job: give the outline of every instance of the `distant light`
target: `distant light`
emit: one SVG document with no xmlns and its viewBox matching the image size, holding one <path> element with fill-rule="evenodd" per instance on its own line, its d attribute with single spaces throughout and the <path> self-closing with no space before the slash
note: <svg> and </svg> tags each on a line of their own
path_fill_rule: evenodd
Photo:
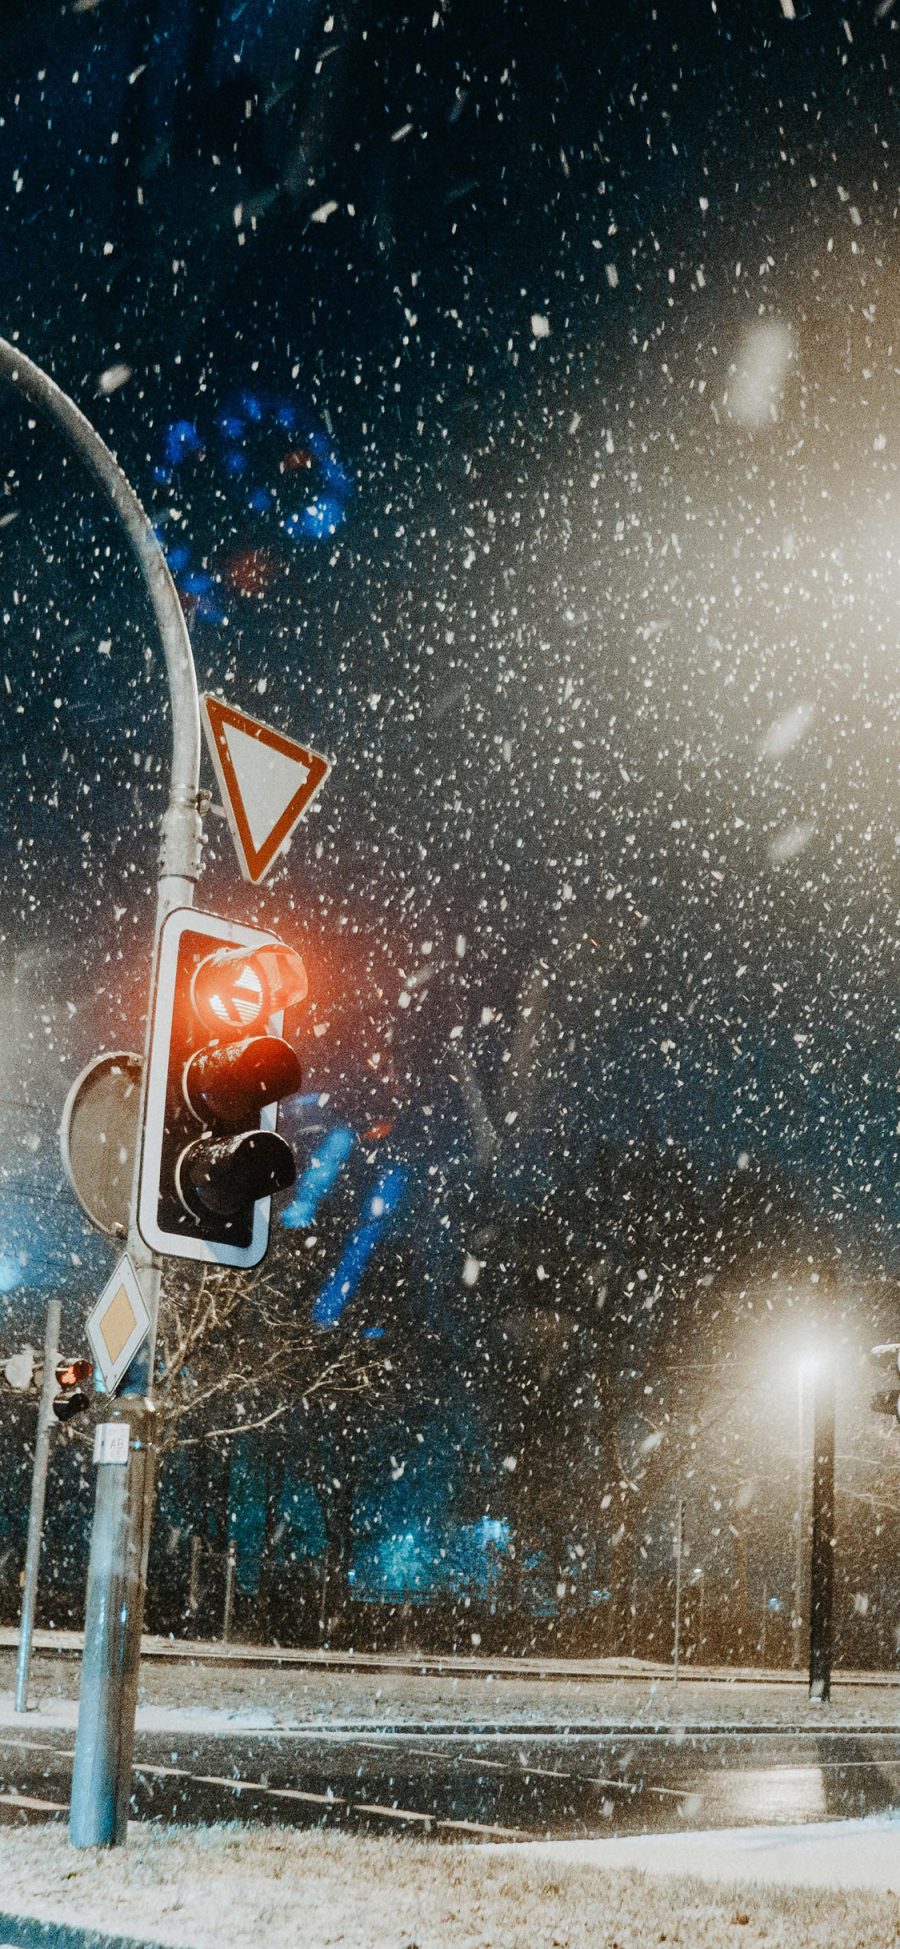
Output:
<svg viewBox="0 0 900 1949">
<path fill-rule="evenodd" d="M 492 1518 L 486 1515 L 481 1519 L 480 1527 L 482 1546 L 494 1545 L 493 1546 L 505 1545 L 509 1541 L 510 1527 L 508 1520 Z"/>
<path fill-rule="evenodd" d="M 189 570 L 181 576 L 181 587 L 185 594 L 200 596 L 206 595 L 213 588 L 213 577 L 206 571 Z"/>
<path fill-rule="evenodd" d="M 189 454 L 200 454 L 203 450 L 203 442 L 195 424 L 186 420 L 177 420 L 168 426 L 165 433 L 164 448 L 165 457 L 170 466 L 175 466 Z"/>
<path fill-rule="evenodd" d="M 0 1253 L 0 1293 L 8 1293 L 12 1291 L 22 1283 L 22 1268 L 18 1261 L 6 1253 Z"/>
<path fill-rule="evenodd" d="M 284 517 L 283 529 L 292 541 L 304 537 L 322 540 L 333 534 L 345 519 L 345 511 L 341 502 L 334 496 L 320 495 L 303 509 Z"/>
</svg>

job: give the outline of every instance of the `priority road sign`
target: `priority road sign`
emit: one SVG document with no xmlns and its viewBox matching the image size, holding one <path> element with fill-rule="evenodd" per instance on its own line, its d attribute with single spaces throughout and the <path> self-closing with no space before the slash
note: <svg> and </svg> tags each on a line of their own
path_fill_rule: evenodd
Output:
<svg viewBox="0 0 900 1949">
<path fill-rule="evenodd" d="M 97 1369 L 107 1394 L 113 1394 L 147 1335 L 150 1325 L 150 1318 L 134 1268 L 128 1255 L 124 1253 L 87 1321 L 86 1332 Z"/>
<path fill-rule="evenodd" d="M 208 693 L 201 698 L 204 729 L 243 877 L 256 884 L 264 878 L 330 771 L 330 760 Z"/>
</svg>

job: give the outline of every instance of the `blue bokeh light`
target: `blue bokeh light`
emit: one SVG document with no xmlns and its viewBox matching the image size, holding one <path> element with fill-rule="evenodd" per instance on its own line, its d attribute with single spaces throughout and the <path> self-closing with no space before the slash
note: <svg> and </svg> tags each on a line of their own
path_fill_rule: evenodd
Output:
<svg viewBox="0 0 900 1949">
<path fill-rule="evenodd" d="M 0 1293 L 4 1294 L 14 1291 L 22 1282 L 22 1268 L 19 1261 L 7 1253 L 0 1251 Z"/>
<path fill-rule="evenodd" d="M 312 1156 L 297 1185 L 293 1199 L 282 1215 L 282 1222 L 286 1229 L 304 1229 L 313 1225 L 320 1202 L 332 1189 L 342 1168 L 356 1141 L 354 1132 L 349 1127 L 339 1126 L 329 1132 Z"/>
<path fill-rule="evenodd" d="M 391 1165 L 379 1172 L 366 1206 L 362 1223 L 352 1231 L 347 1240 L 340 1260 L 319 1291 L 311 1310 L 312 1323 L 323 1329 L 335 1326 L 351 1300 L 380 1238 L 402 1201 L 407 1183 L 407 1171 L 398 1165 Z"/>
</svg>

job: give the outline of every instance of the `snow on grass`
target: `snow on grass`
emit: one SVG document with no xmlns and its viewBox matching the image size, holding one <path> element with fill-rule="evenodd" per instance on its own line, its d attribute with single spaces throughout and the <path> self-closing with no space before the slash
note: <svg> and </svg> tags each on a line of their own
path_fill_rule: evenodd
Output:
<svg viewBox="0 0 900 1949">
<path fill-rule="evenodd" d="M 591 1676 L 546 1680 L 532 1675 L 424 1676 L 397 1670 L 345 1671 L 321 1667 L 220 1665 L 187 1655 L 172 1664 L 146 1657 L 141 1666 L 139 1728 L 144 1731 L 185 1730 L 188 1712 L 192 1731 L 208 1731 L 319 1725 L 494 1724 L 510 1728 L 537 1723 L 563 1729 L 627 1724 L 639 1730 L 753 1726 L 822 1731 L 896 1725 L 900 1695 L 895 1685 L 838 1683 L 830 1707 L 810 1706 L 804 1684 L 764 1684 L 730 1680 L 707 1684 L 687 1679 L 677 1685 L 653 1675 L 626 1680 Z M 33 1659 L 30 1699 L 39 1709 L 39 1722 L 71 1727 L 79 1685 L 80 1660 L 39 1652 Z M 0 1649 L 0 1723 L 11 1724 L 16 1653 Z"/>
<path fill-rule="evenodd" d="M 338 1833 L 220 1826 L 177 1830 L 135 1824 L 124 1850 L 72 1852 L 61 1828 L 0 1829 L 0 1908 L 79 1923 L 175 1949 L 222 1949 L 222 1944 L 252 1944 L 254 1949 L 422 1949 L 648 1949 L 663 1944 L 692 1949 L 891 1949 L 900 1943 L 900 1908 L 895 1897 L 843 1892 L 705 1886 L 694 1880 L 664 1880 L 630 1871 L 610 1872 L 517 1849 L 446 1847 Z"/>
</svg>

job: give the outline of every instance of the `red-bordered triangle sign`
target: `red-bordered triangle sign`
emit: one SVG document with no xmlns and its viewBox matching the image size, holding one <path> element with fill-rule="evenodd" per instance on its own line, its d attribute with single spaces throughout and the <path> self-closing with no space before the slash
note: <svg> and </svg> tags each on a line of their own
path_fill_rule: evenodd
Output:
<svg viewBox="0 0 900 1949">
<path fill-rule="evenodd" d="M 243 876 L 254 883 L 262 880 L 332 768 L 325 756 L 302 746 L 284 734 L 207 693 L 201 699 L 204 728 Z"/>
</svg>

